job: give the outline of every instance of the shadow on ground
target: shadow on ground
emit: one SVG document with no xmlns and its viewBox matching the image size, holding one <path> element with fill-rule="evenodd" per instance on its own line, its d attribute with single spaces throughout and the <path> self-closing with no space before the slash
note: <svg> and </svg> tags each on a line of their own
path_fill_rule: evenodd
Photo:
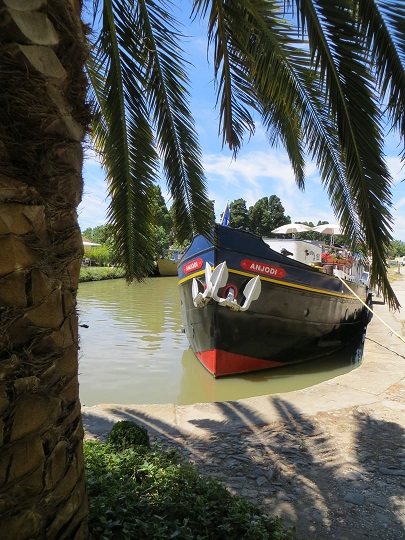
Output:
<svg viewBox="0 0 405 540">
<path fill-rule="evenodd" d="M 192 462 L 201 474 L 215 476 L 233 493 L 244 496 L 273 515 L 279 515 L 289 524 L 297 526 L 297 539 L 384 540 L 398 540 L 405 537 L 405 431 L 399 423 L 381 418 L 381 414 L 363 407 L 320 413 L 312 417 L 303 417 L 286 399 L 268 398 L 278 410 L 280 421 L 269 424 L 242 402 L 215 403 L 220 420 L 213 420 L 207 417 L 189 421 L 192 434 L 137 410 L 124 406 L 108 408 L 108 416 L 104 416 L 97 409 L 84 411 L 83 418 L 87 437 L 104 438 L 115 421 L 132 420 L 147 427 L 152 439 L 161 442 L 164 447 L 177 447 L 188 462 Z M 399 385 L 389 398 L 394 402 L 403 402 L 405 388 Z"/>
</svg>

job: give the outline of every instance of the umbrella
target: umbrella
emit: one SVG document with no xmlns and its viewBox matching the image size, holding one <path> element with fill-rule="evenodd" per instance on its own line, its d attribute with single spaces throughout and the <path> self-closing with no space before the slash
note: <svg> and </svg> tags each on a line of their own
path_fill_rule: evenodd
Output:
<svg viewBox="0 0 405 540">
<path fill-rule="evenodd" d="M 316 226 L 312 228 L 312 231 L 322 233 L 320 234 L 333 235 L 340 235 L 344 234 L 339 224 L 324 224 L 322 225 Z"/>
<path fill-rule="evenodd" d="M 330 244 L 332 245 L 334 241 L 334 236 L 336 235 L 340 235 L 344 234 L 339 224 L 324 224 L 312 228 L 313 232 L 318 232 L 321 234 L 330 235 Z"/>
<path fill-rule="evenodd" d="M 313 228 L 300 223 L 291 223 L 289 224 L 283 225 L 271 231 L 272 233 L 279 234 L 292 234 L 302 232 L 306 232 L 311 231 L 314 229 Z"/>
</svg>

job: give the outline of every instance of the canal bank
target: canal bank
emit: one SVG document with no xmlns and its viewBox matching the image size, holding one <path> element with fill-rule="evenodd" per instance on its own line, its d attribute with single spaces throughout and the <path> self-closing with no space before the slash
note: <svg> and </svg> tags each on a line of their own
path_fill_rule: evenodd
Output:
<svg viewBox="0 0 405 540">
<path fill-rule="evenodd" d="M 282 394 L 249 398 L 230 402 L 187 405 L 102 405 L 82 408 L 87 437 L 104 437 L 115 421 L 126 419 L 133 420 L 146 426 L 152 438 L 168 445 L 174 445 L 205 474 L 216 475 L 235 493 L 244 495 L 297 527 L 297 538 L 381 539 L 394 540 L 404 537 L 405 519 L 405 345 L 375 316 L 368 327 L 363 364 L 349 373 L 306 389 Z M 378 302 L 374 305 L 375 313 L 397 333 L 403 336 L 405 323 L 405 280 L 403 276 L 392 284 L 403 308 L 401 312 L 391 313 L 386 305 Z"/>
</svg>

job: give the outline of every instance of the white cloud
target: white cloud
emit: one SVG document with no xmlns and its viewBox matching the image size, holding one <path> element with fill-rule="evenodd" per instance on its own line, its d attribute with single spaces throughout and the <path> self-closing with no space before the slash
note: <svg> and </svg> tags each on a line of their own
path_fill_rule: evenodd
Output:
<svg viewBox="0 0 405 540">
<path fill-rule="evenodd" d="M 95 153 L 90 151 L 86 151 L 86 157 L 83 170 L 84 186 L 84 191 L 81 204 L 79 205 L 78 212 L 79 223 L 82 230 L 86 228 L 106 224 L 106 213 L 108 205 L 107 186 L 104 172 Z"/>
<path fill-rule="evenodd" d="M 245 150 L 234 160 L 229 150 L 225 149 L 221 152 L 205 154 L 203 159 L 208 186 L 209 197 L 215 201 L 215 211 L 218 220 L 223 211 L 227 200 L 232 201 L 241 197 L 246 201 L 247 207 L 251 206 L 263 197 L 268 197 L 274 194 L 279 197 L 285 209 L 285 214 L 290 216 L 293 221 L 311 221 L 315 224 L 319 221 L 335 222 L 335 218 L 327 196 L 321 184 L 316 168 L 312 163 L 308 165 L 306 171 L 307 175 L 305 191 L 300 191 L 296 185 L 293 172 L 286 154 L 282 151 Z M 105 174 L 95 153 L 87 149 L 83 172 L 85 183 L 83 200 L 79 207 L 79 222 L 82 229 L 106 223 L 106 213 L 108 202 Z M 392 156 L 387 160 L 395 182 L 393 186 L 393 238 L 405 241 L 405 182 L 400 182 L 405 175 L 398 157 Z M 162 192 L 169 206 L 171 204 L 165 183 L 162 181 Z M 261 133 L 260 125 L 257 132 Z"/>
<path fill-rule="evenodd" d="M 395 183 L 401 182 L 405 177 L 405 172 L 404 165 L 401 161 L 399 156 L 388 156 L 386 159 L 388 168 Z"/>
<path fill-rule="evenodd" d="M 308 175 L 305 192 L 300 191 L 296 184 L 292 169 L 286 154 L 272 151 L 253 151 L 247 152 L 233 161 L 230 155 L 218 154 L 211 154 L 204 157 L 204 164 L 211 198 L 215 200 L 215 206 L 217 217 L 223 211 L 227 198 L 231 201 L 242 197 L 246 202 L 248 207 L 256 203 L 259 199 L 273 195 L 278 196 L 285 209 L 285 213 L 295 221 L 311 221 L 315 222 L 319 220 L 332 221 L 333 215 L 326 195 L 322 193 L 322 188 L 316 174 L 316 167 L 310 164 L 307 168 Z M 317 195 L 312 194 L 316 191 Z"/>
</svg>

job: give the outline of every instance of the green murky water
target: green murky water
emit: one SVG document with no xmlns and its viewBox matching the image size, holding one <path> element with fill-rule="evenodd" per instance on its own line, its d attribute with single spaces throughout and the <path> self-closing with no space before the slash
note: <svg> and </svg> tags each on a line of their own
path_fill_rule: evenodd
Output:
<svg viewBox="0 0 405 540">
<path fill-rule="evenodd" d="M 198 362 L 189 348 L 186 336 L 181 332 L 182 326 L 177 278 L 149 278 L 145 283 L 128 285 L 122 280 L 111 280 L 80 284 L 78 299 L 79 324 L 89 326 L 79 328 L 80 342 L 79 367 L 81 404 L 92 405 L 100 403 L 141 404 L 164 403 L 187 404 L 216 401 L 225 401 L 261 395 L 292 391 L 313 385 L 349 371 L 358 365 L 361 354 L 361 348 L 354 346 L 336 355 L 299 365 L 218 379 L 214 379 Z"/>
</svg>

